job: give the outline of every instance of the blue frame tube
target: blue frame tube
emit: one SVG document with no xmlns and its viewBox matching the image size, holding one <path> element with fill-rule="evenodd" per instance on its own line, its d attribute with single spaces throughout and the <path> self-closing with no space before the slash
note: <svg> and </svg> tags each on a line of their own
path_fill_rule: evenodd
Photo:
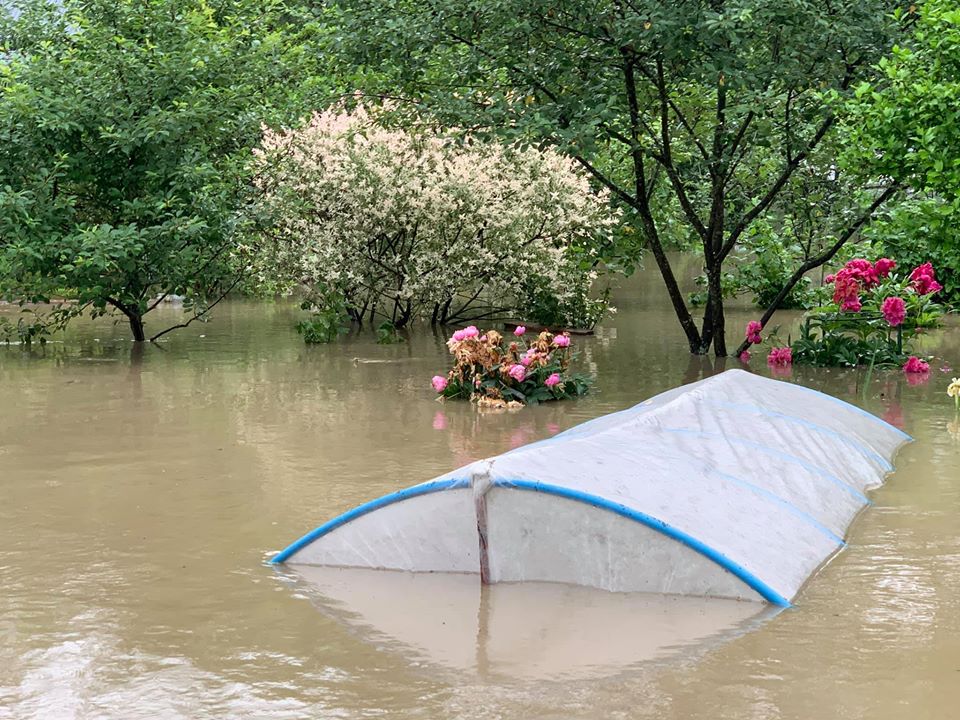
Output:
<svg viewBox="0 0 960 720">
<path fill-rule="evenodd" d="M 470 481 L 466 478 L 455 478 L 426 483 L 401 490 L 381 497 L 358 506 L 318 527 L 300 538 L 272 557 L 270 562 L 274 564 L 283 563 L 291 556 L 317 539 L 337 528 L 359 517 L 391 504 L 423 495 L 446 490 L 469 487 Z"/>
</svg>

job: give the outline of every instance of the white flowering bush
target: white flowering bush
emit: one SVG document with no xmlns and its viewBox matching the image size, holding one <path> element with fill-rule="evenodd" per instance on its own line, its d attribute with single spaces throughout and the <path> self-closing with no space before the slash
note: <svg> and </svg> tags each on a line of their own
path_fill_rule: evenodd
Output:
<svg viewBox="0 0 960 720">
<path fill-rule="evenodd" d="M 269 231 L 256 249 L 254 261 L 262 283 L 289 292 L 299 290 L 320 309 L 333 292 L 343 297 L 354 322 L 382 316 L 399 328 L 417 317 L 443 323 L 503 315 L 524 315 L 524 305 L 547 293 L 559 307 L 582 307 L 595 277 L 596 247 L 607 240 L 618 221 L 605 192 L 596 192 L 571 159 L 552 150 L 521 149 L 468 137 L 387 127 L 376 122 L 375 114 L 361 106 L 350 112 L 341 107 L 313 115 L 301 128 L 277 131 L 266 129 L 254 161 Z"/>
</svg>

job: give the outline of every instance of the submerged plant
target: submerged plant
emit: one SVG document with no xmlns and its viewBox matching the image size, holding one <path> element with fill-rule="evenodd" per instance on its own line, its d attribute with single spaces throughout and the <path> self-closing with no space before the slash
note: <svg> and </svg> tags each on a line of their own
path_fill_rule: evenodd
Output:
<svg viewBox="0 0 960 720">
<path fill-rule="evenodd" d="M 469 399 L 483 406 L 503 407 L 532 404 L 580 396 L 588 392 L 589 382 L 583 375 L 570 374 L 569 367 L 573 357 L 570 335 L 541 332 L 529 343 L 525 341 L 525 328 L 521 326 L 514 331 L 517 340 L 506 341 L 501 334 L 493 330 L 482 333 L 473 325 L 455 332 L 446 344 L 454 358 L 454 366 L 445 376 L 437 375 L 431 379 L 432 388 L 444 398 Z"/>
</svg>

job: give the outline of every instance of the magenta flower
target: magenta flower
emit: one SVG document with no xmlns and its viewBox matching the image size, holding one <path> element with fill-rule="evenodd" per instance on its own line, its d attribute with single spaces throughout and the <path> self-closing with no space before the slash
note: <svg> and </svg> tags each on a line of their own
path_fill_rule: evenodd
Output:
<svg viewBox="0 0 960 720">
<path fill-rule="evenodd" d="M 550 388 L 552 388 L 560 383 L 561 381 L 560 375 L 557 373 L 553 373 L 544 380 L 544 385 Z"/>
<path fill-rule="evenodd" d="M 553 344 L 557 347 L 562 348 L 570 346 L 570 337 L 565 334 L 561 334 L 554 337 Z"/>
<path fill-rule="evenodd" d="M 931 263 L 927 262 L 913 270 L 910 276 L 913 286 L 918 294 L 922 295 L 926 295 L 935 293 L 942 289 L 942 285 L 937 282 L 934 270 Z"/>
<path fill-rule="evenodd" d="M 824 281 L 825 284 L 829 284 L 834 282 L 836 278 L 836 274 L 829 274 L 825 276 Z"/>
<path fill-rule="evenodd" d="M 841 311 L 846 311 L 859 312 L 862 307 L 859 295 L 860 290 L 860 286 L 855 277 L 850 274 L 845 272 L 846 268 L 836 275 L 835 288 L 832 300 L 840 306 Z"/>
<path fill-rule="evenodd" d="M 873 263 L 865 259 L 860 258 L 849 261 L 838 273 L 838 277 L 842 275 L 852 278 L 865 288 L 870 288 L 880 283 L 879 282 L 878 272 Z"/>
<path fill-rule="evenodd" d="M 779 347 L 777 348 L 772 348 L 767 358 L 767 365 L 774 367 L 778 366 L 783 367 L 787 367 L 792 365 L 792 349 L 789 347 Z"/>
<path fill-rule="evenodd" d="M 738 357 L 741 362 L 745 364 L 749 362 L 751 358 L 751 354 L 748 350 L 744 350 Z"/>
<path fill-rule="evenodd" d="M 434 390 L 438 393 L 442 393 L 446 388 L 448 384 L 448 381 L 446 377 L 438 375 L 432 377 L 431 383 Z"/>
<path fill-rule="evenodd" d="M 526 327 L 521 325 L 516 327 L 514 331 L 514 335 L 518 337 L 524 335 L 526 332 Z"/>
<path fill-rule="evenodd" d="M 876 273 L 880 278 L 884 278 L 888 277 L 891 271 L 896 268 L 896 262 L 888 258 L 881 258 L 875 262 L 874 266 Z"/>
<path fill-rule="evenodd" d="M 753 320 L 747 324 L 745 334 L 747 340 L 752 344 L 760 344 L 762 341 L 761 333 L 763 325 L 758 321 Z"/>
<path fill-rule="evenodd" d="M 910 356 L 902 368 L 904 373 L 909 374 L 921 374 L 929 372 L 929 364 L 926 362 L 915 356 Z"/>
<path fill-rule="evenodd" d="M 454 332 L 451 338 L 451 341 L 458 342 L 468 339 L 478 337 L 480 334 L 476 326 L 468 326 L 468 327 Z"/>
<path fill-rule="evenodd" d="M 522 382 L 526 376 L 526 369 L 520 364 L 514 364 L 509 368 L 508 373 L 509 376 L 518 382 Z"/>
<path fill-rule="evenodd" d="M 895 327 L 901 325 L 906 316 L 906 305 L 904 300 L 899 297 L 888 297 L 882 302 L 881 310 L 886 320 L 890 326 Z"/>
<path fill-rule="evenodd" d="M 524 367 L 528 367 L 534 361 L 535 357 L 535 352 L 531 350 L 527 350 L 520 358 L 520 362 Z"/>
</svg>

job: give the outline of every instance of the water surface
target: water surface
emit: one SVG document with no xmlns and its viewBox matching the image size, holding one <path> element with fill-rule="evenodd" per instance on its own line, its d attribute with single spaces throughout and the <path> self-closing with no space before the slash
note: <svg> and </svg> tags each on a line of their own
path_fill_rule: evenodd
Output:
<svg viewBox="0 0 960 720">
<path fill-rule="evenodd" d="M 209 323 L 178 332 L 160 347 L 132 348 L 123 325 L 85 322 L 47 347 L 0 347 L 0 718 L 656 718 L 938 718 L 955 716 L 960 692 L 960 424 L 944 391 L 951 376 L 940 366 L 960 367 L 960 339 L 955 324 L 925 339 L 925 351 L 938 355 L 928 382 L 911 386 L 901 373 L 796 369 L 788 379 L 835 394 L 897 424 L 917 438 L 900 453 L 895 472 L 852 528 L 848 546 L 801 592 L 795 609 L 760 617 L 741 608 L 665 605 L 561 588 L 494 588 L 482 598 L 474 586 L 367 587 L 355 580 L 320 593 L 309 581 L 264 565 L 271 553 L 322 521 L 368 499 L 537 439 L 724 368 L 722 363 L 690 356 L 654 276 L 647 273 L 618 292 L 619 311 L 594 338 L 580 342 L 582 368 L 596 376 L 596 392 L 583 400 L 506 413 L 481 413 L 467 404 L 434 402 L 428 378 L 446 367 L 444 336 L 420 328 L 402 345 L 378 346 L 369 335 L 350 336 L 334 346 L 306 347 L 291 329 L 298 312 L 282 304 L 230 303 Z M 729 326 L 740 329 L 753 314 L 734 312 Z"/>
</svg>

